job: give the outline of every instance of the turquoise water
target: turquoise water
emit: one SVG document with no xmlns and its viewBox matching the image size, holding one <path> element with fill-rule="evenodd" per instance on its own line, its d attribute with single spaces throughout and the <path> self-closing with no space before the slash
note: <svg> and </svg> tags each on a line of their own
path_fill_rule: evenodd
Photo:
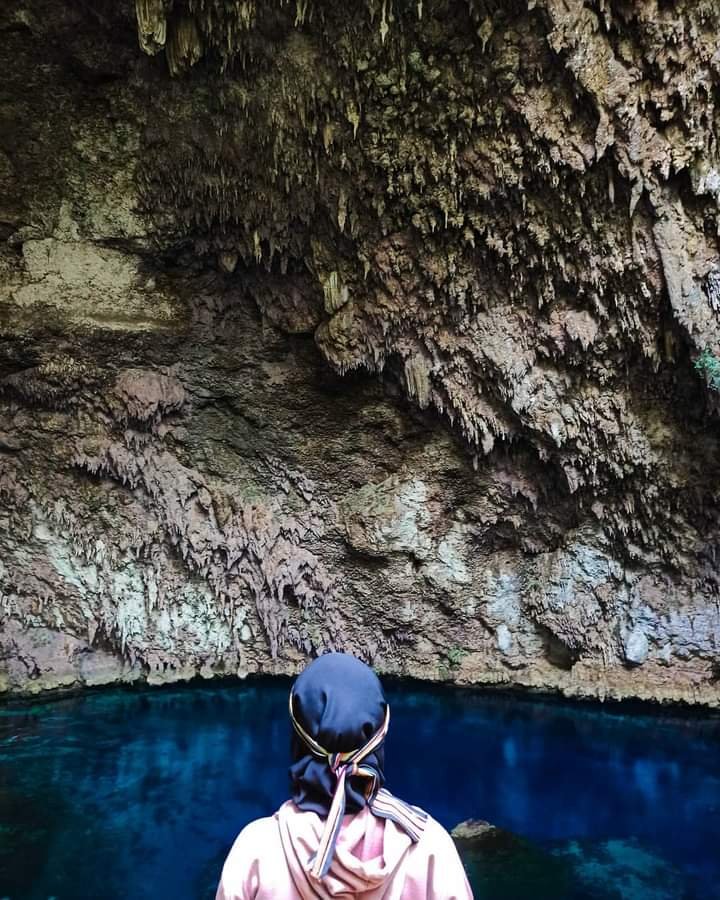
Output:
<svg viewBox="0 0 720 900">
<path fill-rule="evenodd" d="M 671 718 L 463 691 L 395 687 L 389 691 L 394 716 L 387 746 L 388 786 L 398 795 L 426 808 L 447 827 L 470 817 L 486 819 L 515 834 L 468 861 L 477 895 L 502 900 L 597 898 L 603 900 L 709 900 L 720 897 L 720 720 L 716 718 Z M 273 811 L 286 797 L 288 726 L 286 718 L 287 682 L 260 681 L 232 687 L 197 687 L 139 692 L 107 692 L 31 706 L 0 709 L 0 897 L 15 900 L 114 900 L 196 900 L 211 897 L 223 859 L 237 831 L 250 819 Z"/>
</svg>

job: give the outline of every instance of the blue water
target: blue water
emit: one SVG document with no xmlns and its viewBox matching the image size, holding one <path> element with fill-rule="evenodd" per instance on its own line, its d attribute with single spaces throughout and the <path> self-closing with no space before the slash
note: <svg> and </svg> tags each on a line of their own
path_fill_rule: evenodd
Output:
<svg viewBox="0 0 720 900">
<path fill-rule="evenodd" d="M 465 691 L 397 687 L 389 691 L 393 718 L 387 745 L 388 786 L 398 795 L 426 808 L 448 828 L 467 818 L 484 818 L 527 839 L 519 850 L 489 861 L 476 860 L 471 872 L 479 895 L 498 900 L 527 900 L 544 896 L 544 872 L 555 886 L 546 889 L 554 900 L 595 897 L 628 900 L 709 900 L 720 897 L 720 718 L 651 716 Z M 237 831 L 250 819 L 272 812 L 285 798 L 288 738 L 286 681 L 265 681 L 230 687 L 199 687 L 140 692 L 110 692 L 0 711 L 0 898 L 19 900 L 114 900 L 194 900 L 211 896 L 222 861 Z"/>
</svg>

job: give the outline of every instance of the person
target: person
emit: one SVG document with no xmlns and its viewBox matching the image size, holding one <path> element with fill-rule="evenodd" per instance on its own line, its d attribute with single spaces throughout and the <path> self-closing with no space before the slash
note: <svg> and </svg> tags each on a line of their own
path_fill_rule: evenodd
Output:
<svg viewBox="0 0 720 900">
<path fill-rule="evenodd" d="M 239 834 L 225 862 L 215 900 L 366 900 L 472 900 L 473 896 L 453 840 L 444 828 L 424 811 L 400 800 L 384 788 L 384 741 L 390 723 L 390 710 L 377 675 L 358 659 L 344 653 L 329 653 L 314 660 L 297 678 L 288 697 L 292 729 L 290 778 L 291 797 L 273 816 L 252 821 Z"/>
</svg>

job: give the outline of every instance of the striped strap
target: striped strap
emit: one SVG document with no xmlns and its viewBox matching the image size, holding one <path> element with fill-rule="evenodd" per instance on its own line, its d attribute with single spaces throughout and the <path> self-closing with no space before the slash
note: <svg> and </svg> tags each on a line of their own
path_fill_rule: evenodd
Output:
<svg viewBox="0 0 720 900">
<path fill-rule="evenodd" d="M 336 785 L 327 819 L 317 852 L 312 861 L 310 875 L 317 880 L 327 875 L 334 853 L 337 839 L 345 812 L 345 781 L 348 776 L 360 776 L 368 779 L 369 783 L 365 793 L 369 803 L 377 788 L 377 774 L 373 768 L 361 765 L 362 761 L 381 745 L 385 738 L 389 727 L 390 711 L 387 705 L 384 723 L 362 748 L 346 752 L 332 753 L 324 748 L 302 728 L 295 716 L 293 706 L 293 695 L 291 691 L 289 699 L 289 709 L 291 721 L 296 732 L 314 755 L 326 761 L 336 778 Z"/>
<path fill-rule="evenodd" d="M 405 831 L 414 843 L 420 840 L 428 819 L 428 814 L 421 809 L 404 802 L 382 787 L 370 802 L 370 808 L 373 814 L 378 817 L 391 820 Z"/>
</svg>

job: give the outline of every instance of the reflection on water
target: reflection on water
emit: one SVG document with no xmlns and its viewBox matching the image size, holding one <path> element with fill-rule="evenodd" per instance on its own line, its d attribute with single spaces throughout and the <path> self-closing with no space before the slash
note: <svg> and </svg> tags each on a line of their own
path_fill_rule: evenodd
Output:
<svg viewBox="0 0 720 900">
<path fill-rule="evenodd" d="M 597 898 L 604 900 L 682 900 L 720 898 L 720 721 L 715 718 L 663 718 L 465 692 L 396 688 L 390 692 L 394 718 L 387 747 L 389 788 L 429 810 L 447 827 L 467 818 L 485 818 L 522 837 L 500 852 L 467 859 L 478 894 L 498 900 Z M 104 898 L 196 900 L 211 895 L 222 860 L 236 832 L 250 819 L 271 812 L 285 799 L 287 754 L 286 681 L 272 681 L 236 687 L 180 689 L 141 693 L 111 692 L 35 706 L 0 710 L 0 899 L 25 900 Z"/>
</svg>

